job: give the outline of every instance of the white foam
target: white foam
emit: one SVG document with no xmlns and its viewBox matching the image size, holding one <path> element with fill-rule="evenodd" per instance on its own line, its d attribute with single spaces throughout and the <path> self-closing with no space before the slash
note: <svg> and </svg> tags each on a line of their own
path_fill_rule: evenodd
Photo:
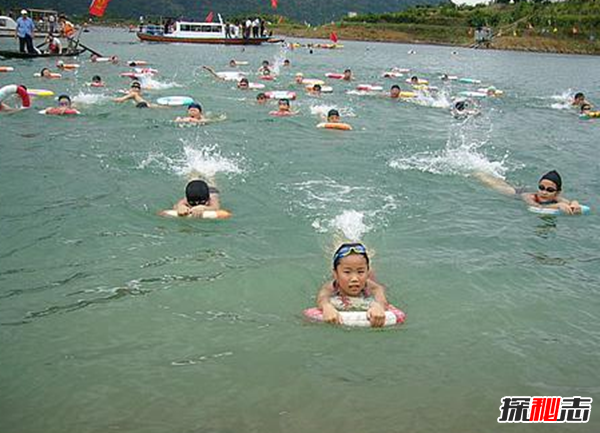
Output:
<svg viewBox="0 0 600 433">
<path fill-rule="evenodd" d="M 218 145 L 214 144 L 200 147 L 191 145 L 185 145 L 184 148 L 185 159 L 182 164 L 174 168 L 176 172 L 182 175 L 186 175 L 196 172 L 206 176 L 211 177 L 218 173 L 228 173 L 239 174 L 241 170 L 236 161 L 228 158 L 221 155 Z"/>
<path fill-rule="evenodd" d="M 364 234 L 365 234 L 373 228 L 364 223 L 365 214 L 354 210 L 347 210 L 334 218 L 331 223 L 332 228 L 342 233 L 347 240 L 357 242 L 361 240 Z"/>
<path fill-rule="evenodd" d="M 175 82 L 164 82 L 154 79 L 152 75 L 145 75 L 139 78 L 139 80 L 143 89 L 152 90 L 160 90 L 172 88 L 182 87 L 181 85 Z"/>
<path fill-rule="evenodd" d="M 473 126 L 472 119 L 466 119 L 450 137 L 447 142 L 445 148 L 435 151 L 418 152 L 412 155 L 395 158 L 388 163 L 390 167 L 400 170 L 415 170 L 434 174 L 451 175 L 461 175 L 468 176 L 475 171 L 485 172 L 503 179 L 508 169 L 506 164 L 507 154 L 499 161 L 490 161 L 481 150 L 488 142 L 491 130 L 482 134 L 480 130 Z"/>
<path fill-rule="evenodd" d="M 183 147 L 183 154 L 178 157 L 171 157 L 159 152 L 152 152 L 138 165 L 138 169 L 143 169 L 157 167 L 162 170 L 170 171 L 183 176 L 196 173 L 208 177 L 212 177 L 217 173 L 225 173 L 238 174 L 242 172 L 240 165 L 243 161 L 242 157 L 238 155 L 230 158 L 222 155 L 217 144 L 207 145 L 199 145 L 182 139 Z"/>
<path fill-rule="evenodd" d="M 573 92 L 570 90 L 568 90 L 559 95 L 554 95 L 550 98 L 558 102 L 551 104 L 551 108 L 559 110 L 568 110 L 572 108 L 571 104 L 573 97 Z"/>
<path fill-rule="evenodd" d="M 317 115 L 323 118 L 326 118 L 328 113 L 331 109 L 335 109 L 339 112 L 342 117 L 357 117 L 352 109 L 353 108 L 345 107 L 338 107 L 334 105 L 315 105 L 310 107 L 311 115 Z"/>
<path fill-rule="evenodd" d="M 398 197 L 393 195 L 383 195 L 376 187 L 363 184 L 355 186 L 341 184 L 330 178 L 311 180 L 283 186 L 286 193 L 291 198 L 290 211 L 295 215 L 303 215 L 311 221 L 311 226 L 319 233 L 343 233 L 348 240 L 360 239 L 367 232 L 386 226 L 386 216 L 398 208 Z"/>
<path fill-rule="evenodd" d="M 90 94 L 81 92 L 73 97 L 73 102 L 79 104 L 89 105 L 102 103 L 110 100 L 111 98 L 109 96 L 101 94 Z"/>
<path fill-rule="evenodd" d="M 452 105 L 452 101 L 446 92 L 443 91 L 438 93 L 434 94 L 423 92 L 416 92 L 416 97 L 407 99 L 408 102 L 414 103 L 419 105 L 424 106 L 435 108 L 449 109 Z"/>
</svg>

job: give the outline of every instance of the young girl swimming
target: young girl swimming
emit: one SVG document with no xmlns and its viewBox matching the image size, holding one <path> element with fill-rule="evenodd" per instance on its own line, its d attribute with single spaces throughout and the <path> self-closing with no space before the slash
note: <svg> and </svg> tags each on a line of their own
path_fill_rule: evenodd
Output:
<svg viewBox="0 0 600 433">
<path fill-rule="evenodd" d="M 371 277 L 370 263 L 366 248 L 362 243 L 344 243 L 336 251 L 333 257 L 333 280 L 323 285 L 317 295 L 317 307 L 322 310 L 324 322 L 334 324 L 342 324 L 339 311 L 356 309 L 365 310 L 372 327 L 382 327 L 385 322 L 385 312 L 388 305 L 384 287 L 375 282 Z"/>
<path fill-rule="evenodd" d="M 538 192 L 531 193 L 525 192 L 523 188 L 516 188 L 510 185 L 501 179 L 482 172 L 476 172 L 474 175 L 486 185 L 506 195 L 519 195 L 529 206 L 543 208 L 558 209 L 566 214 L 580 214 L 582 211 L 581 205 L 575 200 L 572 201 L 562 197 L 562 179 L 560 175 L 555 169 L 544 174 L 540 179 L 538 183 Z"/>
</svg>

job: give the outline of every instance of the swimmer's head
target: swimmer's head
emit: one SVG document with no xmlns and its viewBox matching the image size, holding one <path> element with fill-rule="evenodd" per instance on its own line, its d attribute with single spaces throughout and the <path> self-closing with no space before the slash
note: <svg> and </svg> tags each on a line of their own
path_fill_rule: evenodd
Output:
<svg viewBox="0 0 600 433">
<path fill-rule="evenodd" d="M 195 118 L 200 118 L 202 114 L 202 108 L 200 104 L 195 102 L 192 102 L 188 107 L 187 111 L 189 116 Z"/>
<path fill-rule="evenodd" d="M 588 112 L 592 110 L 592 105 L 588 103 L 585 103 L 581 105 L 581 112 L 584 113 Z"/>
<path fill-rule="evenodd" d="M 70 107 L 71 105 L 71 99 L 68 95 L 64 94 L 63 94 L 59 96 L 58 96 L 57 100 L 60 107 Z"/>
<path fill-rule="evenodd" d="M 280 99 L 278 103 L 279 109 L 279 110 L 284 111 L 289 111 L 290 109 L 290 103 L 289 99 Z"/>
<path fill-rule="evenodd" d="M 400 96 L 401 90 L 400 86 L 396 85 L 392 85 L 390 89 L 390 97 L 394 98 L 398 98 Z"/>
<path fill-rule="evenodd" d="M 312 87 L 312 91 L 314 92 L 318 92 L 319 94 L 322 90 L 322 88 L 320 84 L 316 84 Z"/>
<path fill-rule="evenodd" d="M 574 102 L 576 103 L 580 103 L 584 102 L 585 98 L 585 97 L 584 93 L 580 92 L 579 92 L 574 95 Z"/>
<path fill-rule="evenodd" d="M 189 182 L 186 187 L 185 193 L 187 202 L 190 206 L 205 205 L 209 202 L 210 198 L 210 194 L 208 184 L 202 180 L 197 179 Z"/>
<path fill-rule="evenodd" d="M 287 67 L 291 65 L 289 64 L 291 64 L 289 59 L 285 59 L 283 63 L 283 66 Z"/>
<path fill-rule="evenodd" d="M 352 73 L 351 69 L 345 69 L 343 75 L 343 79 L 346 80 L 350 80 L 352 77 Z"/>
<path fill-rule="evenodd" d="M 130 89 L 135 92 L 140 92 L 141 90 L 141 84 L 139 81 L 135 81 L 131 83 Z"/>
<path fill-rule="evenodd" d="M 305 76 L 301 73 L 297 73 L 295 76 L 295 82 L 298 84 L 302 84 L 304 77 Z"/>
<path fill-rule="evenodd" d="M 540 191 L 540 196 L 544 193 L 556 194 L 562 190 L 562 179 L 560 175 L 556 170 L 552 170 L 543 175 L 540 179 L 538 183 L 538 188 Z M 544 189 L 541 188 L 544 187 Z"/>
<path fill-rule="evenodd" d="M 449 78 L 448 74 L 444 74 L 441 76 L 441 80 L 445 81 L 449 80 Z"/>
<path fill-rule="evenodd" d="M 467 104 L 466 101 L 459 101 L 455 103 L 454 108 L 458 111 L 463 111 L 467 108 Z"/>
<path fill-rule="evenodd" d="M 51 76 L 51 72 L 50 69 L 46 68 L 43 68 L 40 73 L 41 78 L 42 77 L 46 77 L 46 78 Z"/>
<path fill-rule="evenodd" d="M 94 83 L 98 83 L 102 82 L 102 80 L 100 76 L 98 75 L 94 75 L 92 78 L 92 82 Z"/>
<path fill-rule="evenodd" d="M 335 109 L 330 109 L 327 115 L 327 121 L 331 123 L 336 123 L 340 121 L 340 115 L 339 111 Z"/>
<path fill-rule="evenodd" d="M 249 81 L 247 78 L 243 78 L 239 80 L 238 84 L 238 88 L 243 89 L 248 89 L 249 87 Z"/>
<path fill-rule="evenodd" d="M 267 98 L 265 94 L 265 93 L 260 92 L 262 93 L 257 94 L 256 99 L 258 104 L 264 104 L 267 102 Z"/>
<path fill-rule="evenodd" d="M 234 67 L 238 65 L 237 64 L 235 60 L 233 58 L 229 63 L 230 67 Z"/>
<path fill-rule="evenodd" d="M 60 69 L 64 69 L 65 64 L 64 63 L 62 60 L 60 60 L 56 62 L 56 66 Z"/>
<path fill-rule="evenodd" d="M 149 108 L 149 104 L 147 102 L 143 101 L 140 102 L 136 104 L 136 108 Z"/>
<path fill-rule="evenodd" d="M 262 66 L 264 67 L 268 67 L 270 64 L 268 60 L 263 60 L 262 62 Z"/>
<path fill-rule="evenodd" d="M 419 82 L 419 80 L 417 76 L 412 76 L 410 80 L 411 82 L 411 84 L 418 84 Z"/>
<path fill-rule="evenodd" d="M 355 296 L 359 295 L 366 285 L 369 274 L 369 259 L 366 248 L 362 243 L 344 243 L 336 251 L 333 258 L 333 276 L 337 284 L 337 288 L 345 295 L 351 296 Z"/>
</svg>

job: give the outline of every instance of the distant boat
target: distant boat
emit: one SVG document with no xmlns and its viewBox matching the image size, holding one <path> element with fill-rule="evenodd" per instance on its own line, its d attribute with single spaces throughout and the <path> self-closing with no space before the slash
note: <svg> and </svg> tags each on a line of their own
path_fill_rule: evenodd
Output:
<svg viewBox="0 0 600 433">
<path fill-rule="evenodd" d="M 272 42 L 272 38 L 268 36 L 253 38 L 231 37 L 227 37 L 225 30 L 226 26 L 219 15 L 220 22 L 216 23 L 210 22 L 200 22 L 176 21 L 173 25 L 169 26 L 148 25 L 141 31 L 137 32 L 137 37 L 143 41 L 154 42 L 177 43 L 219 44 L 232 45 L 259 45 L 263 43 Z M 172 29 L 172 31 L 165 32 L 165 29 Z"/>
</svg>

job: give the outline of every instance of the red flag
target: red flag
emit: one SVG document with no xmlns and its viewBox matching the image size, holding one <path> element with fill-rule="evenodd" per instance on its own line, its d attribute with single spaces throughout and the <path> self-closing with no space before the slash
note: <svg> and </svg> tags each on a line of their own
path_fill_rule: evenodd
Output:
<svg viewBox="0 0 600 433">
<path fill-rule="evenodd" d="M 212 11 L 206 16 L 205 21 L 205 22 L 210 23 L 214 22 L 213 21 L 214 15 Z"/>
<path fill-rule="evenodd" d="M 278 0 L 271 0 L 271 4 L 273 9 L 277 9 L 278 5 Z"/>
<path fill-rule="evenodd" d="M 110 0 L 93 0 L 91 4 L 90 3 L 89 12 L 90 14 L 98 17 L 102 17 L 107 7 Z"/>
<path fill-rule="evenodd" d="M 331 32 L 330 36 L 330 40 L 335 43 L 339 42 L 338 41 L 338 38 L 336 33 L 335 32 Z"/>
</svg>

